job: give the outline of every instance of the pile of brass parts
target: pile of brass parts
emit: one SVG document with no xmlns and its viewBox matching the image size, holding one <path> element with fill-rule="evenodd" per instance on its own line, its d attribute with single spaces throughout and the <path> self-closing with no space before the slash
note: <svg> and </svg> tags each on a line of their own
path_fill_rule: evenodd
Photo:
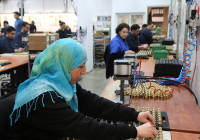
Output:
<svg viewBox="0 0 200 140">
<path fill-rule="evenodd" d="M 125 95 L 129 95 L 133 97 L 133 98 L 137 98 L 152 99 L 150 98 L 157 99 L 168 99 L 173 96 L 174 90 L 174 89 L 167 86 L 160 85 L 154 82 L 142 82 L 138 83 L 138 84 L 136 88 L 131 88 L 129 87 L 124 89 L 124 93 Z"/>
<path fill-rule="evenodd" d="M 162 131 L 163 133 L 162 126 L 162 119 L 161 112 L 159 108 L 157 109 L 146 107 L 148 108 L 142 107 L 143 108 L 139 107 L 133 107 L 139 112 L 144 112 L 149 111 L 152 115 L 154 119 L 156 124 L 156 128 L 158 129 L 158 134 L 156 138 L 152 140 L 163 140 L 163 135 Z M 131 122 L 130 124 L 129 122 L 129 126 L 132 126 L 133 125 L 137 127 L 139 125 L 141 125 L 139 123 L 137 124 Z M 148 139 L 141 138 L 138 138 L 134 139 L 128 139 L 131 140 L 150 140 Z"/>
<path fill-rule="evenodd" d="M 151 56 L 152 54 L 152 50 L 141 50 L 136 54 L 140 55 L 144 55 Z"/>
</svg>

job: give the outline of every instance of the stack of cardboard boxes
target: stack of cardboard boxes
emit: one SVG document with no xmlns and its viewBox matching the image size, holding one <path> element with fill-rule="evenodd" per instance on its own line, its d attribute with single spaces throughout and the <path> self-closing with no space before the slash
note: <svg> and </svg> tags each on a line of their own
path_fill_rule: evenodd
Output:
<svg viewBox="0 0 200 140">
<path fill-rule="evenodd" d="M 59 35 L 56 33 L 51 33 L 45 34 L 47 33 L 43 33 L 41 34 L 30 34 L 29 37 L 29 50 L 32 50 L 41 51 L 45 49 L 51 44 L 57 40 L 59 39 Z"/>
</svg>

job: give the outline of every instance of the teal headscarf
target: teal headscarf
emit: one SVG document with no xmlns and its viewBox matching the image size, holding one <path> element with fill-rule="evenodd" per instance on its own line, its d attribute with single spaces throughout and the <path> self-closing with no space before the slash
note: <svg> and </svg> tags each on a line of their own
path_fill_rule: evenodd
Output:
<svg viewBox="0 0 200 140">
<path fill-rule="evenodd" d="M 20 110 L 23 105 L 28 104 L 28 108 L 32 108 L 31 107 L 30 101 L 34 101 L 39 96 L 46 92 L 53 91 L 57 93 L 64 98 L 67 104 L 76 112 L 78 112 L 78 101 L 76 93 L 76 89 L 75 85 L 70 85 L 71 75 L 71 71 L 76 68 L 83 64 L 87 61 L 87 58 L 85 49 L 82 45 L 75 41 L 71 39 L 62 39 L 57 41 L 50 45 L 50 46 L 37 56 L 34 62 L 30 78 L 21 84 L 18 89 L 13 110 L 13 112 L 10 116 L 12 126 L 12 116 L 15 111 L 16 115 L 15 122 L 17 121 L 20 115 Z"/>
</svg>

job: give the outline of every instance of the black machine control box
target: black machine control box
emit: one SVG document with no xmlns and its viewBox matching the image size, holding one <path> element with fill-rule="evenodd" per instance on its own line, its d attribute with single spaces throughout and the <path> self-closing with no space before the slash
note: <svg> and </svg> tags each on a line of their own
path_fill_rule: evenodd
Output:
<svg viewBox="0 0 200 140">
<path fill-rule="evenodd" d="M 183 64 L 184 63 L 180 60 L 174 59 L 171 60 L 167 59 L 159 59 L 161 60 L 157 60 L 155 66 L 154 73 L 154 77 L 160 77 L 164 76 L 169 77 L 173 77 L 177 78 L 179 75 L 181 71 Z"/>
</svg>

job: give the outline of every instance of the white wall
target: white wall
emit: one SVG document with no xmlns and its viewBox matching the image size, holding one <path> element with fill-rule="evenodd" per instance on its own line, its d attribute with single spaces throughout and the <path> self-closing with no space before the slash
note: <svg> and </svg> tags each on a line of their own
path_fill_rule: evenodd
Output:
<svg viewBox="0 0 200 140">
<path fill-rule="evenodd" d="M 112 37 L 114 37 L 115 33 L 115 29 L 117 26 L 117 15 L 115 14 L 122 13 L 144 13 L 144 23 L 147 23 L 147 13 L 148 7 L 159 6 L 164 6 L 162 7 L 169 6 L 170 6 L 171 0 L 112 0 Z"/>
<path fill-rule="evenodd" d="M 92 10 L 93 14 L 93 23 L 95 26 L 96 28 L 97 22 L 97 16 L 111 16 L 112 14 L 112 0 L 95 0 L 95 3 L 94 1 L 92 8 L 93 6 L 93 12 Z"/>
<path fill-rule="evenodd" d="M 87 35 L 84 39 L 82 44 L 83 44 L 87 51 L 88 58 L 87 67 L 87 72 L 91 71 L 93 68 L 93 30 L 93 24 L 94 26 L 97 19 L 97 16 L 111 16 L 112 8 L 112 0 L 79 0 L 77 1 L 78 7 L 78 29 L 81 25 L 84 29 L 86 26 L 87 30 Z"/>
<path fill-rule="evenodd" d="M 59 27 L 58 21 L 61 20 L 63 21 L 71 27 L 72 31 L 76 31 L 77 25 L 77 17 L 74 13 L 73 6 L 72 8 L 72 3 L 69 1 L 67 6 L 66 0 L 24 0 L 24 5 L 25 13 L 24 20 L 30 23 L 33 19 L 35 21 L 38 31 L 51 32 L 55 32 Z M 13 17 L 13 12 L 19 10 L 19 1 L 21 0 L 8 0 L 0 2 L 0 23 L 2 24 L 4 20 L 8 20 L 10 25 L 13 26 L 15 21 Z"/>
<path fill-rule="evenodd" d="M 111 16 L 112 12 L 112 0 L 95 0 L 93 7 L 94 16 Z"/>
<path fill-rule="evenodd" d="M 58 12 L 66 12 L 66 6 L 67 8 L 66 1 L 67 0 L 24 0 L 24 5 L 26 14 L 27 13 L 34 13 L 38 12 L 40 13 L 49 12 L 53 13 Z M 8 0 L 0 2 L 0 12 L 3 13 L 9 13 L 14 11 L 19 10 L 19 4 L 18 4 L 20 0 Z M 71 2 L 69 2 L 68 5 L 68 12 L 73 12 L 73 9 L 71 5 Z"/>
</svg>

